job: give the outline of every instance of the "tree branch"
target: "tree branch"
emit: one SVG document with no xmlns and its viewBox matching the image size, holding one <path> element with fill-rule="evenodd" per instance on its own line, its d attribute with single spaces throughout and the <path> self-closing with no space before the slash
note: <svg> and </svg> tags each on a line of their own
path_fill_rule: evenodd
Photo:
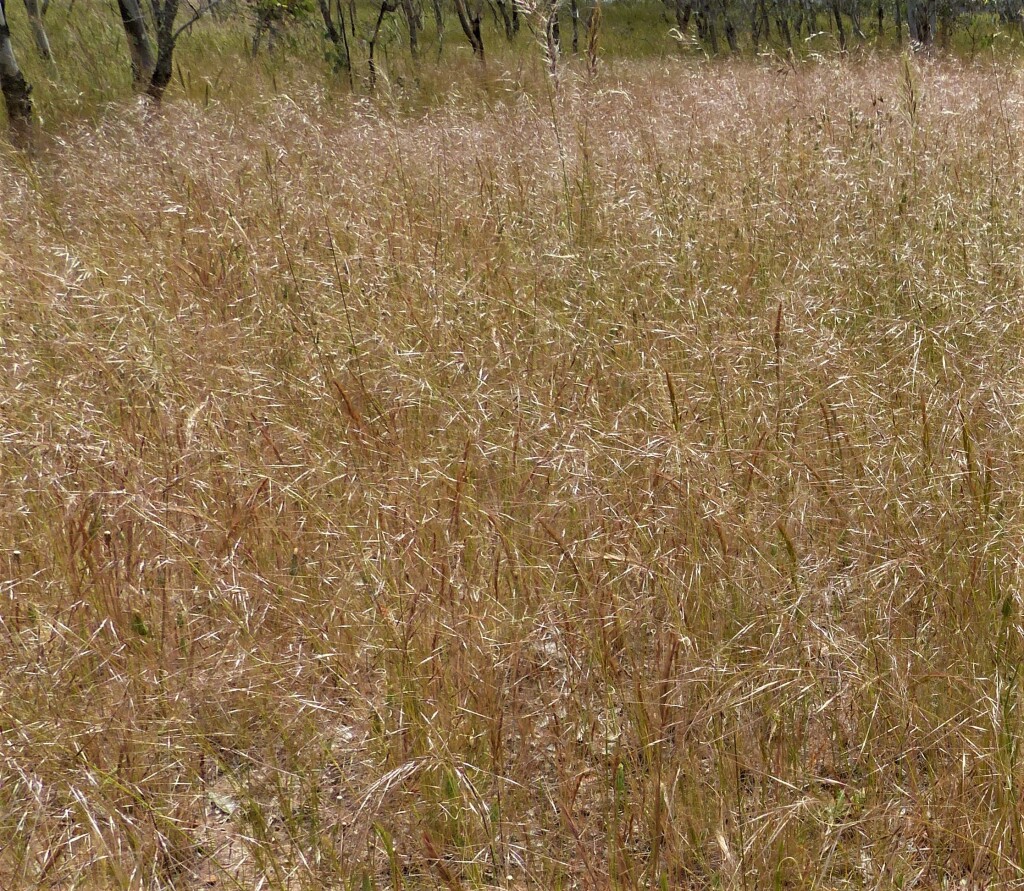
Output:
<svg viewBox="0 0 1024 891">
<path fill-rule="evenodd" d="M 191 18 L 174 32 L 173 39 L 176 40 L 183 32 L 189 28 L 205 14 L 209 12 L 214 8 L 224 2 L 224 0 L 211 0 L 205 7 L 201 7 L 196 10 Z M 191 8 L 196 9 L 190 5 Z"/>
</svg>

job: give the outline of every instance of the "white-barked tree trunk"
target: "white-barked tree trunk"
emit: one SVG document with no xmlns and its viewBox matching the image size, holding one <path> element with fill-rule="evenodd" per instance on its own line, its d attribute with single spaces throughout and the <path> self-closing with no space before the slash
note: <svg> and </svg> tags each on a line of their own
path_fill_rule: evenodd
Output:
<svg viewBox="0 0 1024 891">
<path fill-rule="evenodd" d="M 18 64 L 11 40 L 4 0 L 0 0 L 0 90 L 2 94 L 10 123 L 16 129 L 28 127 L 32 119 L 31 89 L 24 77 Z"/>
<path fill-rule="evenodd" d="M 41 57 L 52 62 L 53 56 L 43 19 L 43 10 L 39 0 L 24 0 L 24 2 L 36 48 Z"/>
</svg>

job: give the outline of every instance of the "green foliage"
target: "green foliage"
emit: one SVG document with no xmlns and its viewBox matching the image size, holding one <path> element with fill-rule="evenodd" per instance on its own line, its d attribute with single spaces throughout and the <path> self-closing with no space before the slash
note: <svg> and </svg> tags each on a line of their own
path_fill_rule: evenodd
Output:
<svg viewBox="0 0 1024 891">
<path fill-rule="evenodd" d="M 305 21 L 313 14 L 315 7 L 315 0 L 256 0 L 253 4 L 253 10 L 258 20 L 265 24 L 280 23 L 290 20 Z"/>
<path fill-rule="evenodd" d="M 510 41 L 498 14 L 483 16 L 482 33 L 488 61 L 485 69 L 473 62 L 449 0 L 440 0 L 444 29 L 439 33 L 431 4 L 422 0 L 416 7 L 420 22 L 418 58 L 409 54 L 407 21 L 401 9 L 385 14 L 377 46 L 375 87 L 368 74 L 368 42 L 381 8 L 374 0 L 329 5 L 344 14 L 345 42 L 330 43 L 316 0 L 258 0 L 250 5 L 218 7 L 218 14 L 202 16 L 181 35 L 175 55 L 176 72 L 170 95 L 182 95 L 201 104 L 254 101 L 312 80 L 327 84 L 331 90 L 373 92 L 406 106 L 443 102 L 456 95 L 499 93 L 543 72 L 543 49 L 529 27 L 521 27 Z M 34 52 L 22 7 L 11 4 L 13 38 L 45 128 L 76 118 L 98 119 L 107 103 L 131 95 L 131 77 L 123 32 L 116 12 L 104 5 L 54 3 L 45 19 L 57 64 L 44 63 Z M 701 19 L 698 8 L 648 0 L 622 0 L 602 5 L 602 26 L 596 62 L 613 76 L 619 66 L 642 59 L 705 59 L 712 50 L 709 19 Z M 711 8 L 719 54 L 730 51 L 723 31 L 726 16 L 735 32 L 738 54 L 757 52 L 799 59 L 836 51 L 835 20 L 818 11 L 781 31 L 783 19 L 773 14 L 754 40 L 750 11 L 737 0 L 731 5 Z M 1020 28 L 989 12 L 961 12 L 946 19 L 936 38 L 948 52 L 967 56 L 1018 53 L 1021 43 Z M 578 5 L 577 53 L 572 52 L 572 16 L 568 1 L 555 8 L 560 21 L 562 70 L 593 67 L 586 54 L 592 5 L 585 0 Z M 848 52 L 865 55 L 906 46 L 906 25 L 899 39 L 890 17 L 879 34 L 876 19 L 861 9 L 860 34 L 846 26 Z"/>
</svg>

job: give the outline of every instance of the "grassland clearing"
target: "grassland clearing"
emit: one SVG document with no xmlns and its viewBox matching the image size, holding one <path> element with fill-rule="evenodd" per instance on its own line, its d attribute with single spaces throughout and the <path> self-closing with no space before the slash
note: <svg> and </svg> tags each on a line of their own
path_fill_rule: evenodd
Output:
<svg viewBox="0 0 1024 891">
<path fill-rule="evenodd" d="M 322 887 L 766 888 L 1019 887 L 1024 866 L 1020 742 L 1024 200 L 1020 155 L 1024 86 L 1011 63 L 878 62 L 795 65 L 624 63 L 593 81 L 566 71 L 559 90 L 479 84 L 419 112 L 299 86 L 250 104 L 126 106 L 46 135 L 33 157 L 0 147 L 0 616 L 0 884 L 7 888 Z"/>
</svg>

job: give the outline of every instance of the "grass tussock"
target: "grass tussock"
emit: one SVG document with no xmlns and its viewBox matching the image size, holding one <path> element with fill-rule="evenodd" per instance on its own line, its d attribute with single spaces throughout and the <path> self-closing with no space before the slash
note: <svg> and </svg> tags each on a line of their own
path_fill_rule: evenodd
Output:
<svg viewBox="0 0 1024 891">
<path fill-rule="evenodd" d="M 250 107 L 115 108 L 100 125 L 68 128 L 31 159 L 0 148 L 0 777 L 0 882 L 4 887 L 519 888 L 863 888 L 1018 887 L 1024 872 L 1020 683 L 1024 490 L 1021 120 L 1024 86 L 1009 65 L 891 64 L 777 67 L 634 64 L 593 85 L 566 74 L 557 98 L 540 90 L 488 105 L 455 102 L 415 116 L 307 90 Z"/>
</svg>

